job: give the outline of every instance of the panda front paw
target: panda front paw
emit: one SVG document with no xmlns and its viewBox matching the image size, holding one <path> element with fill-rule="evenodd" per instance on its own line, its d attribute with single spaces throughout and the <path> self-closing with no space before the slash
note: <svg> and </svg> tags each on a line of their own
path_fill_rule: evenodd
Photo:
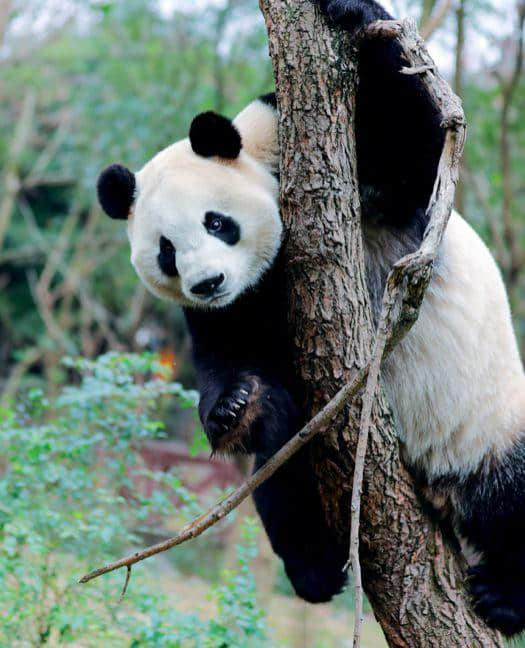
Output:
<svg viewBox="0 0 525 648">
<path fill-rule="evenodd" d="M 252 452 L 251 426 L 260 413 L 260 408 L 258 404 L 258 395 L 260 388 L 258 380 L 253 377 L 246 377 L 234 383 L 217 401 L 209 413 L 205 428 L 213 452 L 230 453 L 247 453 Z"/>
<path fill-rule="evenodd" d="M 498 630 L 506 636 L 511 636 L 521 632 L 525 629 L 525 586 L 523 578 L 515 574 L 509 574 L 505 570 L 497 571 L 490 570 L 484 565 L 480 565 L 469 570 L 469 587 L 473 600 L 474 608 L 490 627 Z"/>
<path fill-rule="evenodd" d="M 379 5 L 371 0 L 318 0 L 321 11 L 335 24 L 349 30 L 354 30 L 357 28 L 364 27 L 373 22 L 380 19 L 389 19 L 390 17 Z"/>
</svg>

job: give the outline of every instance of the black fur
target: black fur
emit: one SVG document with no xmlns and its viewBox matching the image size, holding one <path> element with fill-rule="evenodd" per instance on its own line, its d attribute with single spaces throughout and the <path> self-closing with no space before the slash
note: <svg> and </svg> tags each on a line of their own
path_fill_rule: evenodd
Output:
<svg viewBox="0 0 525 648">
<path fill-rule="evenodd" d="M 159 267 L 163 273 L 170 277 L 175 277 L 179 275 L 176 264 L 176 251 L 171 241 L 162 235 L 159 241 L 159 252 L 157 256 L 157 260 Z"/>
<path fill-rule="evenodd" d="M 98 199 L 103 209 L 111 218 L 118 219 L 127 219 L 134 197 L 136 185 L 134 174 L 125 167 L 118 164 L 113 164 L 105 169 L 100 175 L 98 179 L 97 186 Z"/>
<path fill-rule="evenodd" d="M 359 55 L 359 81 L 356 110 L 356 132 L 358 172 L 360 182 L 363 214 L 369 218 L 380 219 L 386 226 L 403 227 L 410 225 L 418 209 L 426 210 L 433 187 L 444 138 L 439 116 L 417 75 L 402 75 L 399 70 L 406 64 L 402 58 L 400 46 L 395 40 L 383 39 L 363 40 Z M 318 0 L 319 6 L 335 24 L 351 30 L 363 27 L 377 20 L 391 19 L 390 15 L 378 4 L 372 0 Z"/>
<path fill-rule="evenodd" d="M 195 153 L 204 157 L 218 156 L 229 159 L 234 159 L 238 157 L 242 147 L 241 137 L 239 132 L 232 122 L 227 118 L 212 111 L 208 111 L 200 114 L 194 118 L 190 127 L 189 136 L 192 148 Z"/>
<path fill-rule="evenodd" d="M 471 571 L 470 583 L 476 609 L 490 625 L 508 636 L 525 630 L 525 553 L 523 549 L 525 536 L 525 439 L 522 439 L 500 459 L 493 459 L 492 464 L 462 482 L 459 489 L 459 505 L 458 530 L 477 549 L 483 553 L 483 563 Z"/>
<path fill-rule="evenodd" d="M 295 404 L 294 381 L 290 356 L 290 345 L 286 325 L 286 303 L 282 294 L 282 264 L 278 260 L 256 289 L 248 292 L 227 308 L 214 311 L 184 310 L 193 341 L 193 351 L 201 395 L 199 412 L 213 450 L 254 452 L 258 468 L 295 434 L 302 421 Z M 275 552 L 283 559 L 287 573 L 298 595 L 311 602 L 327 601 L 341 590 L 347 578 L 342 569 L 348 554 L 348 544 L 339 544 L 326 524 L 317 485 L 308 462 L 308 449 L 303 449 L 254 492 L 254 500 Z M 257 398 L 250 403 L 257 415 L 242 436 L 236 433 L 254 391 L 256 381 Z"/>
<path fill-rule="evenodd" d="M 274 109 L 277 110 L 277 103 L 276 94 L 273 92 L 260 96 L 259 99 L 264 104 L 268 105 Z"/>
<path fill-rule="evenodd" d="M 331 21 L 340 26 L 344 29 L 351 30 L 365 26 L 377 20 L 388 20 L 392 17 L 378 4 L 371 0 L 319 0 L 319 5 L 322 11 L 329 17 Z"/>
<path fill-rule="evenodd" d="M 445 504 L 438 511 L 442 523 L 449 524 L 473 549 L 481 554 L 482 562 L 470 569 L 467 583 L 472 596 L 474 607 L 489 625 L 510 636 L 525 630 L 525 554 L 522 549 L 525 531 L 525 439 L 521 438 L 501 457 L 487 457 L 483 466 L 475 473 L 468 475 L 449 474 L 429 482 L 424 473 L 412 466 L 411 471 L 422 490 Z"/>
</svg>

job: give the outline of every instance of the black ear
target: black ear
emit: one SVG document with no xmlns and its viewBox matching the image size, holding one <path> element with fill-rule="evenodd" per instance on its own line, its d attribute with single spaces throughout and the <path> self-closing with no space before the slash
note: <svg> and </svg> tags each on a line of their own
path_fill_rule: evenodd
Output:
<svg viewBox="0 0 525 648">
<path fill-rule="evenodd" d="M 238 157 L 242 147 L 242 143 L 240 133 L 231 121 L 227 118 L 211 111 L 198 114 L 193 120 L 190 129 L 189 136 L 192 148 L 195 153 L 205 157 L 218 156 L 229 159 L 234 159 Z"/>
<path fill-rule="evenodd" d="M 98 199 L 103 209 L 111 218 L 118 219 L 127 219 L 132 204 L 134 199 L 136 185 L 135 176 L 130 170 L 123 166 L 118 164 L 114 164 L 106 168 L 100 175 L 97 184 Z"/>
</svg>

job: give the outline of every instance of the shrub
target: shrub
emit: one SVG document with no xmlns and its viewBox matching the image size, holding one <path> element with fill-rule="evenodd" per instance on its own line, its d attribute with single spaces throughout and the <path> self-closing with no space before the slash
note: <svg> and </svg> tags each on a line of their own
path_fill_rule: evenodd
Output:
<svg viewBox="0 0 525 648">
<path fill-rule="evenodd" d="M 149 497 L 140 495 L 126 500 L 120 493 L 126 488 L 133 493 L 130 471 L 144 470 L 136 447 L 141 440 L 162 434 L 163 425 L 155 416 L 164 398 L 175 397 L 183 407 L 196 407 L 196 394 L 175 383 L 153 378 L 159 371 L 151 356 L 109 353 L 92 362 L 82 359 L 66 361 L 67 366 L 82 376 L 78 385 L 64 388 L 56 397 L 48 397 L 40 390 L 34 390 L 12 408 L 0 410 L 0 634 L 0 645 L 21 646 L 76 643 L 85 646 L 262 646 L 265 640 L 261 613 L 256 607 L 254 585 L 248 564 L 255 551 L 254 522 L 245 523 L 244 543 L 239 549 L 239 570 L 225 575 L 223 582 L 212 590 L 218 613 L 213 621 L 177 612 L 173 599 L 159 593 L 151 563 L 134 568 L 129 591 L 121 605 L 115 604 L 124 578 L 122 572 L 108 575 L 88 585 L 76 585 L 77 578 L 89 568 L 114 559 L 132 546 L 144 544 L 140 534 L 153 531 L 149 519 L 188 519 L 200 511 L 198 503 L 173 472 L 158 474 L 147 472 L 157 485 Z"/>
</svg>

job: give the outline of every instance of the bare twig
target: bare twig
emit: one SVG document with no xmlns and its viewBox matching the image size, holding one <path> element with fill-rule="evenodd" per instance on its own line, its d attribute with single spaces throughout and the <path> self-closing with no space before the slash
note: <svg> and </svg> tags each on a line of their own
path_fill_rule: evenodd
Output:
<svg viewBox="0 0 525 648">
<path fill-rule="evenodd" d="M 405 75 L 409 76 L 414 75 L 421 74 L 425 72 L 432 71 L 435 69 L 433 65 L 423 65 L 415 67 L 405 67 L 401 68 L 400 72 Z"/>
<path fill-rule="evenodd" d="M 381 362 L 384 356 L 388 334 L 386 318 L 382 317 L 376 338 L 365 390 L 363 397 L 360 424 L 360 430 L 355 457 L 355 464 L 352 489 L 351 506 L 350 556 L 345 568 L 351 565 L 354 577 L 355 612 L 353 647 L 359 648 L 363 618 L 363 594 L 362 579 L 359 555 L 359 536 L 361 497 L 365 462 L 371 419 L 372 409 L 378 386 Z M 389 296 L 385 293 L 385 298 Z"/>
<path fill-rule="evenodd" d="M 125 580 L 122 591 L 117 602 L 117 605 L 120 605 L 124 598 L 129 584 L 131 573 L 131 565 L 128 565 L 127 567 Z"/>
</svg>

